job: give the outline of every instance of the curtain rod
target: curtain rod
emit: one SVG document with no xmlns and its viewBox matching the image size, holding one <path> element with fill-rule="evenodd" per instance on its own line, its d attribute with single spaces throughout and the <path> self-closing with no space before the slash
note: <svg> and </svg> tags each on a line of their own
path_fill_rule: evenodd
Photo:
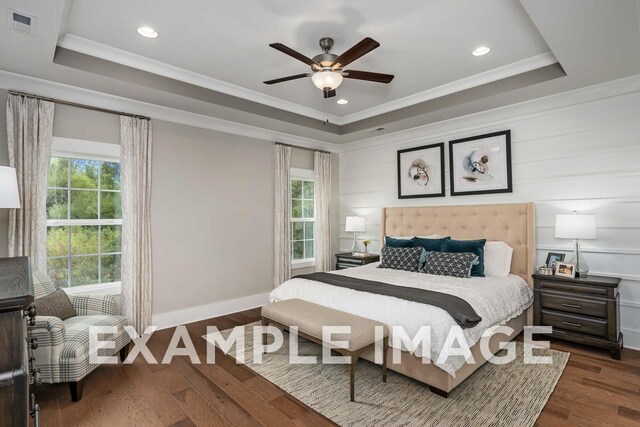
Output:
<svg viewBox="0 0 640 427">
<path fill-rule="evenodd" d="M 98 107 L 83 104 L 67 101 L 41 96 L 13 90 L 9 90 L 8 93 L 14 95 L 26 96 L 24 97 L 39 99 L 64 105 L 92 110 L 112 114 L 133 117 L 146 120 L 151 120 L 150 117 L 134 114 Z"/>
<path fill-rule="evenodd" d="M 323 150 L 294 145 L 278 142 L 274 144 L 279 145 L 286 146 L 294 148 L 308 151 L 319 152 L 329 154 L 331 154 L 331 152 Z"/>
</svg>

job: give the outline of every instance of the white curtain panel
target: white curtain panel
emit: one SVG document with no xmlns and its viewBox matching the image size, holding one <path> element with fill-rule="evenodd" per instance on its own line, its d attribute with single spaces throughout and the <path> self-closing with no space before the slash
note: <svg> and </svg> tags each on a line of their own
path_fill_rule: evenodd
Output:
<svg viewBox="0 0 640 427">
<path fill-rule="evenodd" d="M 9 94 L 7 101 L 6 112 L 9 161 L 9 166 L 16 169 L 21 209 L 11 209 L 9 215 L 9 246 L 8 251 L 10 257 L 23 256 L 29 257 L 32 266 L 42 271 L 46 271 L 46 207 L 48 172 L 51 152 L 54 110 L 54 103 L 30 97 Z"/>
<path fill-rule="evenodd" d="M 280 285 L 291 277 L 291 257 L 290 226 L 290 175 L 291 147 L 278 144 L 274 145 L 275 167 L 275 198 L 274 229 L 274 288 Z"/>
<path fill-rule="evenodd" d="M 331 154 L 317 151 L 314 154 L 314 183 L 315 205 L 315 217 L 316 217 L 314 234 L 316 270 L 318 272 L 323 272 L 331 270 L 332 255 L 331 250 L 331 217 L 330 213 L 331 193 Z"/>
<path fill-rule="evenodd" d="M 152 132 L 150 120 L 124 116 L 120 116 L 122 198 L 123 225 L 122 230 L 122 304 L 123 314 L 127 317 L 140 335 L 151 324 L 152 309 L 152 271 L 150 213 L 152 154 Z"/>
</svg>

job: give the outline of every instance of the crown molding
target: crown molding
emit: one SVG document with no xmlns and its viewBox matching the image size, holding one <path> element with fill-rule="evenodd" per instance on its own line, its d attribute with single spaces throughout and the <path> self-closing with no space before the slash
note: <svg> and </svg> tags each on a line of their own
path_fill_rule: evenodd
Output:
<svg viewBox="0 0 640 427">
<path fill-rule="evenodd" d="M 344 116 L 340 118 L 340 123 L 335 123 L 341 125 L 355 122 L 417 104 L 479 86 L 554 64 L 558 62 L 555 56 L 550 52 L 546 52 L 523 60 L 506 65 L 458 80 L 386 103 Z"/>
<path fill-rule="evenodd" d="M 155 74 L 241 98 L 290 112 L 302 115 L 322 121 L 328 120 L 333 123 L 337 123 L 341 119 L 337 116 L 258 92 L 162 62 L 81 37 L 71 33 L 67 33 L 58 41 L 58 46 L 63 48 Z"/>
<path fill-rule="evenodd" d="M 8 90 L 16 90 L 67 101 L 120 111 L 134 112 L 159 120 L 228 133 L 273 142 L 281 142 L 294 145 L 333 152 L 337 152 L 338 145 L 309 138 L 306 138 L 212 117 L 108 94 L 91 90 L 0 70 L 0 88 Z"/>
<path fill-rule="evenodd" d="M 474 132 L 480 129 L 486 129 L 507 124 L 517 119 L 533 118 L 553 114 L 561 110 L 568 110 L 578 108 L 583 104 L 607 98 L 640 91 L 640 74 L 572 90 L 479 112 L 452 118 L 384 135 L 372 137 L 348 143 L 340 144 L 338 149 L 340 153 L 354 152 L 373 149 L 391 144 L 399 145 L 445 138 L 452 133 Z"/>
<path fill-rule="evenodd" d="M 81 37 L 68 32 L 58 41 L 58 46 L 84 54 L 202 87 L 297 114 L 323 121 L 328 120 L 332 123 L 341 126 L 430 100 L 520 74 L 553 64 L 558 61 L 551 52 L 544 53 L 436 87 L 345 116 L 338 116 L 232 84 L 159 61 Z"/>
</svg>

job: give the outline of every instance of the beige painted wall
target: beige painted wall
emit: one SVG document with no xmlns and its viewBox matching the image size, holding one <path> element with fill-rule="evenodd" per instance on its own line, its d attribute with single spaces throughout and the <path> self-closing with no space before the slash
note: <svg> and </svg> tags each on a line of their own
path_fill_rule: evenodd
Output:
<svg viewBox="0 0 640 427">
<path fill-rule="evenodd" d="M 154 277 L 154 315 L 266 292 L 272 288 L 273 257 L 273 168 L 272 143 L 168 122 L 153 121 L 154 142 L 152 192 L 152 242 Z M 119 144 L 119 116 L 72 107 L 57 105 L 55 115 L 53 136 Z M 0 111 L 0 165 L 8 164 L 5 108 Z M 292 167 L 313 169 L 313 152 L 293 149 Z M 7 211 L 0 211 L 0 256 L 7 256 Z M 338 224 L 338 155 L 333 156 L 334 183 L 332 215 Z M 5 105 L 7 93 L 0 90 L 0 105 Z M 336 226 L 333 241 L 338 243 L 338 230 Z M 298 275 L 314 269 L 295 270 Z"/>
</svg>

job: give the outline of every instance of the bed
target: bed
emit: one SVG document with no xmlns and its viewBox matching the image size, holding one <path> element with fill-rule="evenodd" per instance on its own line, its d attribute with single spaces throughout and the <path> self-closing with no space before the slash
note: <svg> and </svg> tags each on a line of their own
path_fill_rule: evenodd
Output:
<svg viewBox="0 0 640 427">
<path fill-rule="evenodd" d="M 475 363 L 467 363 L 460 355 L 437 364 L 438 348 L 446 338 L 437 332 L 452 325 L 453 318 L 440 308 L 391 297 L 337 288 L 327 284 L 296 278 L 284 283 L 271 293 L 271 301 L 298 298 L 354 314 L 405 327 L 409 336 L 413 336 L 423 323 L 433 327 L 430 354 L 424 355 L 419 349 L 413 353 L 403 352 L 400 363 L 390 363 L 388 368 L 429 385 L 432 391 L 445 396 L 487 361 L 480 349 L 481 342 L 494 354 L 500 349 L 501 344 L 515 338 L 531 320 L 531 276 L 534 272 L 535 256 L 534 205 L 516 204 L 383 208 L 381 218 L 381 242 L 385 235 L 398 236 L 424 236 L 436 234 L 464 240 L 484 238 L 490 241 L 503 241 L 513 248 L 510 277 L 460 279 L 376 268 L 377 263 L 333 273 L 342 275 L 405 286 L 434 290 L 464 297 L 483 318 L 481 323 L 469 329 L 463 329 Z M 484 332 L 497 325 L 508 325 L 514 332 L 507 335 L 482 336 Z M 373 361 L 374 355 L 373 351 L 363 354 L 363 358 Z M 430 357 L 434 363 L 424 364 L 421 356 Z"/>
</svg>

